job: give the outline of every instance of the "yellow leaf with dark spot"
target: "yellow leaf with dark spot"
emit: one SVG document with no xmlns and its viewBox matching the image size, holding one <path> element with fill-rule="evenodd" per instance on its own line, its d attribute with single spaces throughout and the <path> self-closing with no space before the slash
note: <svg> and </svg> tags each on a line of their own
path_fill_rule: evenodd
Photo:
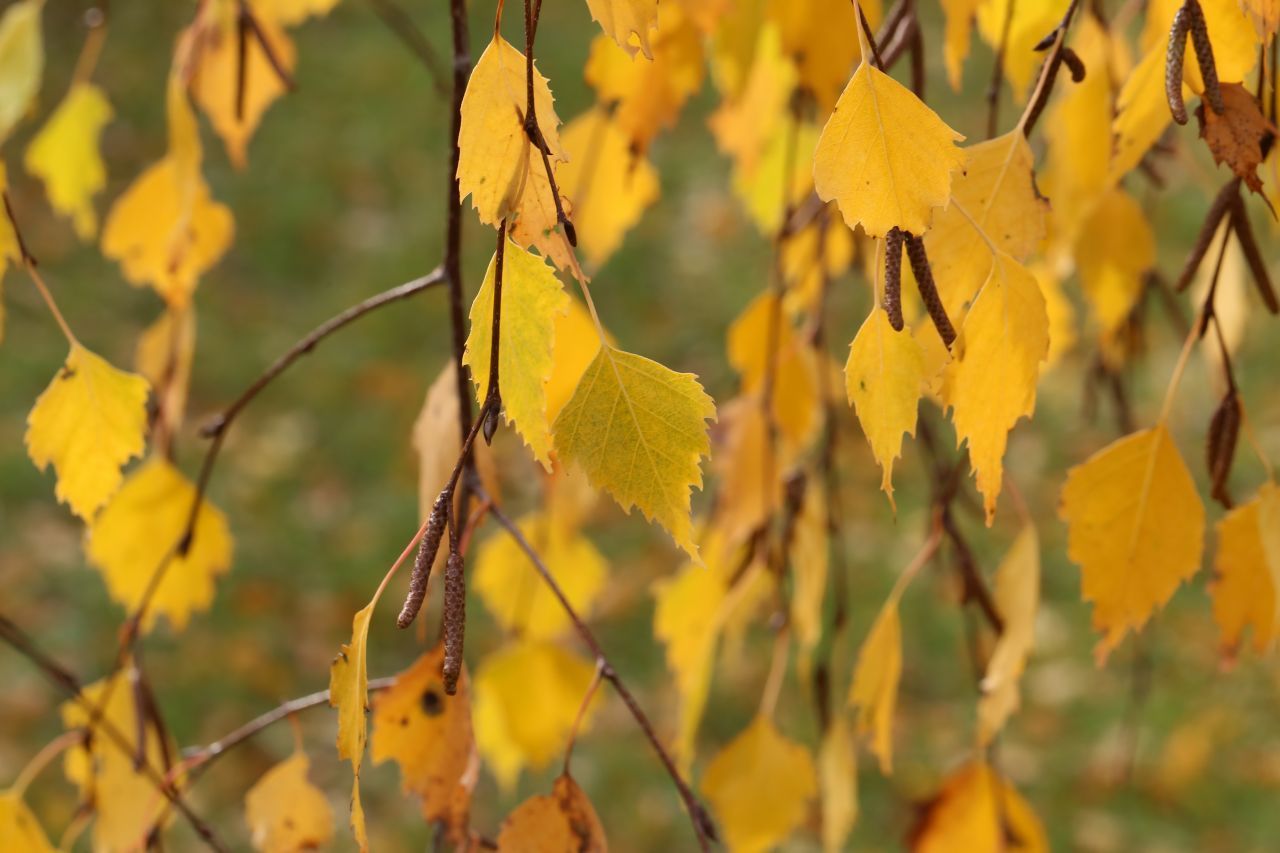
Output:
<svg viewBox="0 0 1280 853">
<path fill-rule="evenodd" d="M 254 848 L 265 853 L 291 853 L 323 847 L 331 841 L 333 834 L 333 817 L 326 794 L 308 780 L 310 762 L 305 752 L 296 753 L 269 769 L 245 795 L 245 810 Z"/>
</svg>

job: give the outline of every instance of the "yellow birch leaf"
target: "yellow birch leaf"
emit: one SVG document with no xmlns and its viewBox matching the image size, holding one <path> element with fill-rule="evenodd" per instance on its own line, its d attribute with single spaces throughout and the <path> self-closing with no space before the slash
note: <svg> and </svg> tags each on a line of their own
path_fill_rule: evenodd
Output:
<svg viewBox="0 0 1280 853">
<path fill-rule="evenodd" d="M 183 535 L 195 497 L 195 487 L 164 457 L 155 455 L 129 474 L 123 485 L 90 524 L 86 539 L 87 559 L 100 570 L 111 598 L 132 614 L 141 603 L 159 566 L 167 563 L 161 581 L 152 594 L 142 625 L 144 632 L 152 629 L 160 615 L 166 616 L 174 632 L 184 629 L 192 613 L 208 609 L 214 597 L 216 579 L 231 567 L 233 544 L 225 515 L 206 499 L 202 501 L 195 525 L 195 535 L 185 556 L 174 551 Z"/>
<path fill-rule="evenodd" d="M 653 635 L 664 644 L 667 668 L 672 674 L 679 699 L 677 730 L 674 747 L 677 763 L 687 771 L 694 758 L 696 732 L 706 703 L 721 626 L 720 610 L 727 591 L 722 576 L 712 565 L 720 556 L 721 546 L 703 542 L 708 566 L 687 564 L 677 574 L 657 579 L 653 586 L 655 601 Z"/>
<path fill-rule="evenodd" d="M 1103 195 L 1082 225 L 1074 247 L 1074 252 L 1083 290 L 1104 336 L 1111 336 L 1126 323 L 1144 288 L 1146 273 L 1154 266 L 1156 258 L 1155 238 L 1143 209 L 1132 196 L 1117 187 Z"/>
<path fill-rule="evenodd" d="M 988 280 L 972 304 L 960 330 L 952 361 L 946 367 L 943 392 L 957 431 L 957 442 L 967 442 L 971 464 L 984 500 L 987 524 L 991 525 L 1003 479 L 1003 459 L 1009 432 L 1021 417 L 1030 417 L 1034 410 L 1040 365 L 1049 353 L 1048 316 L 1039 283 L 1021 264 L 1002 252 L 994 258 Z"/>
<path fill-rule="evenodd" d="M 1018 683 L 1033 645 L 1035 620 L 1039 603 L 1040 577 L 1039 540 L 1034 526 L 1026 525 L 1014 541 L 997 570 L 994 594 L 996 606 L 1003 620 L 1003 629 L 994 646 L 981 685 L 982 694 L 978 706 L 978 742 L 985 747 L 997 733 L 1020 704 Z"/>
<path fill-rule="evenodd" d="M 958 92 L 962 83 L 964 63 L 970 51 L 971 38 L 975 15 L 985 0 L 941 0 L 941 6 L 945 16 L 944 41 L 943 49 L 948 81 L 952 89 Z"/>
<path fill-rule="evenodd" d="M 1241 0 L 1241 4 L 1244 10 L 1249 16 L 1255 27 L 1259 40 L 1264 41 L 1275 34 L 1280 26 L 1280 0 Z"/>
<path fill-rule="evenodd" d="M 59 501 L 67 504 L 76 515 L 88 521 L 122 483 L 121 467 L 130 459 L 141 454 L 146 442 L 148 383 L 140 376 L 119 370 L 78 343 L 73 343 L 64 366 L 38 399 L 27 420 L 25 442 L 30 458 L 41 471 L 52 463 L 57 475 L 56 495 Z"/>
<path fill-rule="evenodd" d="M 338 4 L 339 0 L 258 0 L 255 6 L 263 15 L 283 26 L 295 26 L 311 16 L 325 16 Z"/>
<path fill-rule="evenodd" d="M 92 198 L 106 186 L 106 174 L 99 147 L 101 130 L 114 117 L 111 106 L 102 90 L 92 83 L 76 83 L 29 144 L 24 161 L 26 170 L 44 182 L 51 206 L 58 212 L 71 218 L 77 235 L 83 240 L 89 240 L 97 230 L 97 216 Z"/>
<path fill-rule="evenodd" d="M 514 424 L 537 461 L 550 472 L 550 430 L 546 412 L 545 385 L 551 379 L 555 318 L 567 312 L 569 300 L 553 271 L 544 260 L 509 242 L 504 253 L 499 360 L 499 388 L 505 417 Z M 497 255 L 491 261 L 470 312 L 471 328 L 463 360 L 470 368 L 478 402 L 484 404 L 489 384 Z"/>
<path fill-rule="evenodd" d="M 1232 510 L 1217 523 L 1218 545 L 1214 563 L 1216 577 L 1211 588 L 1214 618 L 1218 625 L 1223 649 L 1233 653 L 1243 642 L 1245 629 L 1250 627 L 1254 649 L 1260 654 L 1270 648 L 1277 634 L 1278 597 L 1280 593 L 1280 487 L 1266 482 L 1252 500 Z"/>
<path fill-rule="evenodd" d="M 821 835 L 824 853 L 836 853 L 845 849 L 848 837 L 857 820 L 858 814 L 856 753 L 846 718 L 838 713 L 830 721 L 819 750 L 818 769 L 822 808 Z"/>
<path fill-rule="evenodd" d="M 97 708 L 107 699 L 100 718 L 110 723 L 126 743 L 121 743 L 98 729 L 90 741 L 67 752 L 64 765 L 69 779 L 79 787 L 82 796 L 92 795 L 95 807 L 95 818 L 92 835 L 94 851 L 139 850 L 153 827 L 166 825 L 172 813 L 167 800 L 156 789 L 153 779 L 134 765 L 138 752 L 156 773 L 163 773 L 166 764 L 164 756 L 176 754 L 174 745 L 162 746 L 161 737 L 153 725 L 140 719 L 135 694 L 128 681 L 133 665 L 130 660 L 114 677 L 114 683 L 105 679 L 85 687 L 82 692 L 84 705 L 69 700 L 61 706 L 60 715 L 67 730 L 87 728 L 91 718 L 89 708 Z M 183 778 L 174 781 L 176 790 L 182 790 Z M 143 734 L 143 749 L 138 748 L 138 734 Z"/>
<path fill-rule="evenodd" d="M 1069 4 L 1069 0 L 984 0 L 977 9 L 977 22 L 980 35 L 992 48 L 1002 50 L 1004 76 L 1009 81 L 1015 101 L 1022 103 L 1026 97 L 1034 75 L 1042 66 L 1043 54 L 1034 50 L 1035 45 L 1060 22 Z"/>
<path fill-rule="evenodd" d="M 443 822 L 452 840 L 459 841 L 465 836 L 467 815 L 478 772 L 478 756 L 472 728 L 469 680 L 464 666 L 455 695 L 449 696 L 445 691 L 441 672 L 444 658 L 443 644 L 439 644 L 418 658 L 410 668 L 398 674 L 390 687 L 375 694 L 372 704 L 371 758 L 375 765 L 393 759 L 400 767 L 403 791 L 421 798 L 424 817 L 430 822 Z"/>
<path fill-rule="evenodd" d="M 803 501 L 795 521 L 790 550 L 790 563 L 793 580 L 790 604 L 791 624 L 794 629 L 797 646 L 798 671 L 807 682 L 811 672 L 812 656 L 822 638 L 823 626 L 823 606 L 826 598 L 829 562 L 829 544 L 828 517 L 826 495 L 820 480 L 813 478 L 806 485 Z"/>
<path fill-rule="evenodd" d="M 794 64 L 800 81 L 816 97 L 822 116 L 830 112 L 849 76 L 850 69 L 862 59 L 859 41 L 853 34 L 857 32 L 858 24 L 853 4 L 839 0 L 768 0 L 766 14 L 779 30 L 783 50 Z M 873 31 L 879 26 L 881 15 L 881 0 L 868 0 L 859 4 Z"/>
<path fill-rule="evenodd" d="M 469 195 L 481 221 L 496 227 L 504 218 L 520 211 L 520 201 L 529 175 L 545 171 L 541 154 L 524 132 L 526 101 L 526 60 L 523 54 L 500 36 L 495 35 L 472 71 L 462 103 L 459 143 L 460 155 L 457 177 L 462 200 Z M 536 118 L 553 164 L 565 160 L 558 134 L 559 122 L 548 82 L 535 67 L 533 87 Z"/>
<path fill-rule="evenodd" d="M 1045 118 L 1045 136 L 1047 148 L 1044 176 L 1047 195 L 1052 199 L 1054 232 L 1068 244 L 1074 242 L 1074 236 L 1092 206 L 1107 188 L 1112 148 L 1110 133 L 1097 133 L 1096 128 L 1109 126 L 1113 116 L 1113 97 L 1111 75 L 1106 73 L 1111 42 L 1107 31 L 1091 12 L 1082 9 L 1081 20 L 1070 36 L 1070 45 L 1088 68 L 1099 69 L 1100 73 L 1086 75 L 1085 79 L 1061 90 Z"/>
<path fill-rule="evenodd" d="M 1119 439 L 1070 471 L 1061 495 L 1059 514 L 1068 524 L 1068 556 L 1081 567 L 1083 600 L 1094 602 L 1093 625 L 1102 635 L 1094 654 L 1100 665 L 1130 630 L 1138 631 L 1158 607 L 1164 606 L 1182 582 L 1198 572 L 1203 546 L 1205 511 L 1193 481 L 1164 424 Z"/>
<path fill-rule="evenodd" d="M 600 103 L 615 103 L 614 121 L 627 136 L 636 151 L 645 152 L 659 132 L 672 126 L 686 102 L 701 89 L 705 68 L 704 36 L 681 6 L 672 3 L 660 3 L 659 8 L 659 26 L 651 41 L 652 62 L 634 59 L 611 39 L 602 35 L 593 39 L 584 72 L 587 81 L 596 92 Z"/>
<path fill-rule="evenodd" d="M 877 757 L 882 773 L 887 775 L 892 773 L 893 734 L 894 713 L 902 667 L 902 643 L 897 591 L 895 590 L 883 606 L 860 649 L 848 695 L 847 705 L 856 710 L 856 732 L 859 738 L 871 734 L 870 751 Z"/>
<path fill-rule="evenodd" d="M 17 853 L 54 853 L 55 849 L 35 817 L 18 792 L 12 790 L 0 791 L 0 849 Z"/>
<path fill-rule="evenodd" d="M 308 780 L 310 763 L 306 753 L 299 751 L 267 771 L 245 795 L 245 812 L 254 848 L 265 853 L 296 853 L 325 846 L 333 839 L 333 816 L 326 794 Z"/>
<path fill-rule="evenodd" d="M 760 26 L 750 66 L 741 91 L 734 97 L 725 99 L 707 121 L 720 152 L 732 157 L 736 172 L 748 175 L 753 173 L 768 142 L 780 124 L 792 125 L 786 121 L 788 104 L 795 88 L 797 75 L 794 65 L 782 52 L 778 27 L 767 22 Z M 802 158 L 797 150 L 796 160 L 807 160 L 807 156 Z M 842 76 L 836 87 L 845 82 Z"/>
<path fill-rule="evenodd" d="M 915 95 L 892 78 L 863 61 L 844 90 L 820 137 L 815 154 L 814 179 L 818 195 L 825 201 L 835 199 L 849 228 L 861 225 L 869 236 L 882 237 L 894 226 L 921 236 L 929 227 L 933 209 L 946 204 L 951 195 L 952 172 L 962 167 L 967 155 L 955 144 L 963 139 Z"/>
<path fill-rule="evenodd" d="M 499 625 L 508 632 L 535 640 L 553 639 L 571 630 L 573 626 L 563 608 L 512 537 L 503 533 L 489 538 L 480 549 L 473 568 L 471 584 Z M 531 513 L 518 520 L 520 530 L 535 548 L 575 611 L 586 619 L 607 580 L 607 565 L 602 555 L 586 537 L 545 513 Z"/>
<path fill-rule="evenodd" d="M 537 795 L 526 800 L 503 821 L 497 840 L 497 849 L 503 853 L 607 853 L 608 847 L 603 827 L 589 799 L 567 771 L 556 778 L 551 795 Z"/>
<path fill-rule="evenodd" d="M 351 643 L 342 645 L 330 667 L 329 703 L 338 710 L 338 729 L 336 741 L 339 758 L 351 761 L 353 771 L 353 783 L 350 803 L 351 809 L 350 825 L 355 839 L 362 852 L 369 849 L 364 813 L 360 797 L 360 770 L 367 740 L 368 677 L 367 670 L 367 643 L 370 620 L 378 599 L 376 593 L 374 599 L 353 617 Z"/>
<path fill-rule="evenodd" d="M 875 457 L 882 469 L 882 488 L 893 505 L 892 471 L 894 460 L 900 456 L 904 433 L 914 436 L 919 402 L 925 378 L 922 349 L 908 331 L 894 331 L 885 312 L 876 306 L 865 320 L 852 342 L 845 369 L 846 391 Z"/>
<path fill-rule="evenodd" d="M 546 404 L 547 421 L 553 424 L 564 406 L 571 398 L 581 378 L 600 350 L 600 337 L 588 311 L 580 300 L 570 297 L 567 304 L 568 311 L 556 316 L 553 333 L 552 368 L 550 377 L 545 384 Z"/>
<path fill-rule="evenodd" d="M 558 168 L 557 177 L 562 194 L 571 200 L 579 250 L 596 269 L 603 265 L 620 246 L 625 235 L 639 220 L 644 211 L 659 198 L 658 174 L 646 155 L 631 149 L 629 139 L 604 108 L 596 106 L 569 122 L 564 129 L 562 141 L 569 160 Z"/>
<path fill-rule="evenodd" d="M 1038 282 L 1045 301 L 1049 325 L 1049 351 L 1046 357 L 1046 369 L 1058 363 L 1065 354 L 1071 351 L 1077 340 L 1075 307 L 1064 291 L 1060 277 L 1046 262 L 1036 262 L 1028 267 Z"/>
<path fill-rule="evenodd" d="M 756 853 L 767 850 L 780 843 L 804 821 L 810 802 L 817 793 L 817 780 L 812 758 L 804 746 L 783 736 L 768 717 L 759 714 L 748 727 L 717 753 L 707 765 L 700 787 L 715 813 L 727 847 L 737 853 Z"/>
<path fill-rule="evenodd" d="M 612 38 L 620 47 L 634 58 L 637 48 L 649 59 L 653 58 L 650 43 L 651 34 L 658 28 L 658 0 L 586 0 L 592 19 L 598 22 L 604 32 Z"/>
<path fill-rule="evenodd" d="M 813 438 L 819 425 L 821 405 L 818 366 L 813 349 L 792 324 L 776 294 L 770 291 L 757 296 L 731 325 L 727 337 L 728 361 L 741 376 L 743 391 L 749 393 L 762 392 L 771 366 L 774 373 L 770 411 L 789 455 L 799 454 Z"/>
<path fill-rule="evenodd" d="M 1044 828 L 1039 818 L 1018 791 L 984 762 L 973 762 L 959 769 L 946 779 L 939 794 L 929 805 L 913 838 L 912 853 L 1047 853 L 1049 846 Z"/>
<path fill-rule="evenodd" d="M 242 71 L 238 20 L 239 8 L 235 2 L 209 3 L 195 25 L 199 30 L 190 84 L 193 97 L 225 144 L 230 161 L 238 170 L 247 166 L 247 146 L 266 110 L 287 91 L 256 34 L 247 37 Z M 273 54 L 286 72 L 293 72 L 297 50 L 279 23 L 268 14 L 258 16 L 259 32 L 271 46 Z M 243 93 L 239 90 L 242 73 L 244 84 Z"/>
<path fill-rule="evenodd" d="M 953 203 L 936 215 L 933 227 L 925 237 L 925 243 L 939 292 L 949 316 L 955 321 L 989 275 L 991 268 L 991 251 L 975 232 L 975 224 L 996 247 L 1018 261 L 1023 261 L 1037 249 L 1045 234 L 1049 203 L 1038 191 L 1035 184 L 1033 154 L 1023 134 L 1016 130 L 965 149 L 968 156 L 964 172 L 955 178 L 952 189 Z"/>
<path fill-rule="evenodd" d="M 44 49 L 41 28 L 41 15 L 45 0 L 21 0 L 7 7 L 0 21 L 0 141 L 7 139 L 13 129 L 27 113 L 39 89 L 44 66 Z"/>
<path fill-rule="evenodd" d="M 554 448 L 565 462 L 577 462 L 594 486 L 608 491 L 625 511 L 637 505 L 648 520 L 658 522 L 688 554 L 698 559 L 690 518 L 690 486 L 702 487 L 700 460 L 710 451 L 705 421 L 715 417 L 715 405 L 692 374 L 679 374 L 651 360 L 604 345 L 584 373 L 572 398 L 561 411 L 553 427 Z"/>
<path fill-rule="evenodd" d="M 781 504 L 784 466 L 769 438 L 769 426 L 758 395 L 747 395 L 734 399 L 720 408 L 718 429 L 722 438 L 712 456 L 712 466 L 723 484 L 716 507 L 717 523 L 729 544 L 742 542 L 764 526 Z"/>
<path fill-rule="evenodd" d="M 782 225 L 786 211 L 796 209 L 813 192 L 813 176 L 807 154 L 815 149 L 819 135 L 819 128 L 811 122 L 793 123 L 789 122 L 775 122 L 772 133 L 765 140 L 753 167 L 743 161 L 735 162 L 732 179 L 734 192 L 742 201 L 750 217 L 762 234 L 773 237 Z"/>
<path fill-rule="evenodd" d="M 478 746 L 486 762 L 494 766 L 495 774 L 504 788 L 509 788 L 521 768 L 541 769 L 562 755 L 594 673 L 593 664 L 547 641 L 519 640 L 492 653 L 481 662 L 474 679 L 475 733 Z M 579 731 L 588 730 L 598 699 L 591 701 Z"/>
<path fill-rule="evenodd" d="M 195 311 L 193 305 L 182 309 L 168 309 L 142 333 L 135 350 L 135 368 L 151 385 L 156 398 L 156 417 L 153 425 L 156 447 L 167 448 L 184 420 L 194 353 L 196 333 Z"/>
</svg>

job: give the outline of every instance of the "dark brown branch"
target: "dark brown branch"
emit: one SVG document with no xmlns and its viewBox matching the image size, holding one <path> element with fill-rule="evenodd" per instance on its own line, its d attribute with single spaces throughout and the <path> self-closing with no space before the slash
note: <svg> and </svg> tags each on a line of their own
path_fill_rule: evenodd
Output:
<svg viewBox="0 0 1280 853">
<path fill-rule="evenodd" d="M 240 26 L 246 29 L 258 43 L 273 71 L 285 89 L 291 92 L 297 90 L 296 82 L 271 44 L 259 21 L 252 11 L 247 0 L 239 0 L 238 5 Z"/>
<path fill-rule="evenodd" d="M 1184 290 L 1190 285 L 1204 258 L 1223 218 L 1232 206 L 1232 200 L 1239 195 L 1240 179 L 1236 178 L 1225 184 L 1211 204 L 1182 269 L 1174 286 L 1174 290 L 1180 292 Z"/>
<path fill-rule="evenodd" d="M 494 503 L 490 509 L 491 516 L 505 529 L 532 564 L 557 599 L 581 639 L 595 657 L 603 678 L 608 680 L 625 704 L 675 785 L 692 822 L 701 850 L 710 850 L 710 843 L 718 840 L 715 825 L 682 776 L 674 761 L 661 742 L 648 718 L 605 654 L 594 634 L 577 613 L 541 558 L 519 529 Z"/>
<path fill-rule="evenodd" d="M 89 731 L 99 730 L 128 757 L 133 758 L 134 747 L 129 740 L 111 720 L 102 715 L 102 707 L 92 702 L 84 695 L 80 680 L 67 669 L 43 652 L 24 631 L 4 615 L 0 613 L 0 637 L 20 654 L 28 659 L 55 686 L 90 714 Z M 204 843 L 212 850 L 223 851 L 228 849 L 211 826 L 196 813 L 177 789 L 168 782 L 163 774 L 144 761 L 138 769 L 164 798 L 181 814 Z"/>
<path fill-rule="evenodd" d="M 994 59 L 991 78 L 986 93 L 986 98 L 988 105 L 987 138 L 994 138 L 998 129 L 999 113 L 999 97 L 1001 93 L 1004 74 L 1005 61 L 1016 0 L 1007 0 L 1007 4 L 1002 22 L 1000 37 Z M 1051 66 L 1051 73 L 1056 70 L 1056 66 Z M 1049 61 L 1056 63 L 1056 56 Z"/>
<path fill-rule="evenodd" d="M 1066 47 L 1066 35 L 1078 7 L 1080 0 L 1072 0 L 1059 24 L 1036 46 L 1037 50 L 1047 49 L 1051 45 L 1055 45 L 1054 51 L 1046 61 L 1048 67 L 1046 71 L 1047 77 L 1043 86 L 1038 87 L 1034 101 L 1029 108 L 1026 119 L 1021 123 L 1024 137 L 1029 138 L 1052 93 L 1058 72 L 1064 60 L 1063 54 Z"/>
</svg>

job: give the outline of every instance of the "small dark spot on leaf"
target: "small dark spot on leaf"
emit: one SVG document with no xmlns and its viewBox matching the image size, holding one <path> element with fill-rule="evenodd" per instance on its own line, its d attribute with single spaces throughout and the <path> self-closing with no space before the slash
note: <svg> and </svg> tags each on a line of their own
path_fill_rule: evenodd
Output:
<svg viewBox="0 0 1280 853">
<path fill-rule="evenodd" d="M 433 688 L 423 692 L 421 699 L 421 705 L 425 714 L 432 717 L 440 715 L 444 709 L 444 701 L 439 693 Z"/>
</svg>

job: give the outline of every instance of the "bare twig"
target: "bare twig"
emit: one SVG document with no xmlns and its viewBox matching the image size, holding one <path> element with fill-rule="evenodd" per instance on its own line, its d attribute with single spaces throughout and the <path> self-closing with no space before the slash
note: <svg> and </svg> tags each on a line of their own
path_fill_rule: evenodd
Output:
<svg viewBox="0 0 1280 853">
<path fill-rule="evenodd" d="M 375 12 L 388 29 L 409 51 L 417 57 L 430 76 L 434 87 L 441 97 L 447 96 L 448 92 L 444 79 L 445 73 L 439 56 L 421 29 L 403 7 L 392 0 L 368 0 Z"/>
</svg>

